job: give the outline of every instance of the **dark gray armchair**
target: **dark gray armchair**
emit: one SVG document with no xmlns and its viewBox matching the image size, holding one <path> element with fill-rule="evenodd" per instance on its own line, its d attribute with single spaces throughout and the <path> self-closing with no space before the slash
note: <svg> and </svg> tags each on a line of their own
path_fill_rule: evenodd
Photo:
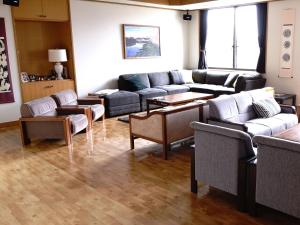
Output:
<svg viewBox="0 0 300 225">
<path fill-rule="evenodd" d="M 200 181 L 211 186 L 237 196 L 238 200 L 239 209 L 244 210 L 246 205 L 246 167 L 248 160 L 252 160 L 255 156 L 255 152 L 252 146 L 252 143 L 250 135 L 244 132 L 237 130 L 196 122 L 192 122 L 191 126 L 195 131 L 194 137 L 195 139 L 195 147 L 194 158 L 192 158 L 192 175 L 191 186 L 192 192 L 197 192 L 197 181 Z"/>
<path fill-rule="evenodd" d="M 256 197 L 249 200 L 250 212 L 255 213 L 255 202 L 280 211 L 293 216 L 300 218 L 300 143 L 267 136 L 256 136 L 253 140 L 257 143 L 258 149 L 256 171 L 256 187 L 251 189 L 257 192 L 253 196 Z M 253 183 L 249 185 L 251 186 L 255 185 L 255 179 L 252 179 Z"/>
</svg>

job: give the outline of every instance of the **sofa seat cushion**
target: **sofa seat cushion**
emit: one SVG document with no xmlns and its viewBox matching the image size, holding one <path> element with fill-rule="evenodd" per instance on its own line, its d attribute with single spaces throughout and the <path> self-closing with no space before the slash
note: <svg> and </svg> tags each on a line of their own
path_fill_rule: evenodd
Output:
<svg viewBox="0 0 300 225">
<path fill-rule="evenodd" d="M 139 96 L 137 93 L 125 91 L 119 91 L 112 94 L 104 96 L 105 101 L 105 106 L 108 107 L 118 106 L 123 105 L 127 105 L 137 103 L 141 102 L 140 101 Z"/>
<path fill-rule="evenodd" d="M 247 128 L 247 132 L 253 137 L 256 135 L 262 135 L 271 136 L 272 132 L 270 128 L 267 126 L 260 124 L 247 122 L 244 124 Z"/>
<path fill-rule="evenodd" d="M 154 73 L 149 73 L 148 76 L 150 81 L 151 87 L 153 87 L 167 85 L 171 84 L 171 81 L 169 76 L 169 72 L 156 72 Z"/>
<path fill-rule="evenodd" d="M 287 129 L 288 129 L 298 124 L 298 118 L 296 114 L 289 114 L 285 113 L 282 113 L 275 115 L 273 118 L 280 120 L 285 124 L 286 128 Z"/>
<path fill-rule="evenodd" d="M 186 86 L 190 87 L 190 91 L 204 93 L 213 94 L 216 96 L 218 96 L 224 94 L 234 94 L 236 89 L 219 85 L 207 84 L 199 84 L 195 83 L 193 84 L 186 84 Z"/>
<path fill-rule="evenodd" d="M 86 115 L 82 114 L 78 114 L 74 115 L 71 115 L 69 116 L 71 124 L 71 128 L 72 134 L 75 134 L 86 128 L 88 125 L 88 120 Z"/>
<path fill-rule="evenodd" d="M 101 104 L 97 104 L 89 106 L 91 107 L 92 115 L 93 120 L 97 120 L 98 119 L 103 115 L 105 110 L 104 111 L 104 106 Z"/>
<path fill-rule="evenodd" d="M 175 84 L 171 85 L 157 86 L 156 88 L 164 90 L 168 92 L 168 94 L 174 94 L 188 92 L 190 88 L 188 86 L 182 85 L 178 85 Z"/>
<path fill-rule="evenodd" d="M 250 120 L 245 123 L 246 127 L 250 127 L 249 124 L 256 124 L 264 126 L 269 130 L 268 135 L 274 135 L 286 130 L 286 124 L 283 120 L 276 118 L 272 117 L 270 118 L 259 118 L 251 120 Z M 258 135 L 255 131 L 257 130 L 251 130 L 250 128 L 249 133 L 250 133 L 254 135 Z"/>
</svg>

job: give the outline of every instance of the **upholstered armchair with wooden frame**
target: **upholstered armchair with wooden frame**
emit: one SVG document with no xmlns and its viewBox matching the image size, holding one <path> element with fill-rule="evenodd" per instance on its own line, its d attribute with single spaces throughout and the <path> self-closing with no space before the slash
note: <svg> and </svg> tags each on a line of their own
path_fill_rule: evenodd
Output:
<svg viewBox="0 0 300 225">
<path fill-rule="evenodd" d="M 193 121 L 197 121 L 202 120 L 203 112 L 203 105 L 206 103 L 203 101 L 189 103 L 184 105 L 168 107 L 151 111 L 149 114 L 147 112 L 143 112 L 135 114 L 131 114 L 129 117 L 130 129 L 130 143 L 131 149 L 134 149 L 134 139 L 141 138 L 155 142 L 163 145 L 163 155 L 164 159 L 168 159 L 168 151 L 170 148 L 171 143 L 176 142 L 180 140 L 188 138 L 193 136 L 193 131 L 188 125 Z"/>
<path fill-rule="evenodd" d="M 195 141 L 195 149 L 192 155 L 191 166 L 191 191 L 196 194 L 198 189 L 197 180 L 218 189 L 222 190 L 231 194 L 237 196 L 238 208 L 243 211 L 246 211 L 247 193 L 247 163 L 255 159 L 255 153 L 250 135 L 242 131 L 222 127 L 214 125 L 206 124 L 197 122 L 193 122 L 191 126 L 195 131 L 194 139 Z"/>
<path fill-rule="evenodd" d="M 58 111 L 59 113 L 64 112 L 68 112 L 73 113 L 71 112 L 85 113 L 87 116 L 89 120 L 90 128 L 92 125 L 93 121 L 98 121 L 96 120 L 104 119 L 104 102 L 103 98 L 92 97 L 78 98 L 77 94 L 72 90 L 70 89 L 59 92 L 56 93 L 51 96 L 55 101 L 58 106 Z M 90 107 L 90 111 L 85 109 Z"/>
<path fill-rule="evenodd" d="M 23 145 L 31 144 L 30 143 L 32 139 L 64 139 L 67 145 L 72 144 L 72 135 L 73 135 L 83 130 L 89 131 L 88 123 L 88 119 L 86 115 L 79 112 L 73 111 L 71 116 L 69 111 L 63 111 L 57 112 L 57 106 L 52 97 L 46 97 L 38 99 L 25 103 L 23 103 L 21 107 L 21 118 L 19 119 L 21 135 Z"/>
</svg>

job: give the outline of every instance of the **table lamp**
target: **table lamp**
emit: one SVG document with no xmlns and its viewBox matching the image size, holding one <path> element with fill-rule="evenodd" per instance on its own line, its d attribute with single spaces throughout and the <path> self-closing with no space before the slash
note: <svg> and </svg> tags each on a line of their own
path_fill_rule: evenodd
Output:
<svg viewBox="0 0 300 225">
<path fill-rule="evenodd" d="M 62 74 L 63 72 L 63 64 L 62 66 L 61 62 L 66 62 L 67 60 L 66 50 L 64 49 L 49 49 L 48 52 L 48 56 L 49 62 L 55 62 L 54 69 L 57 75 L 57 79 L 59 80 L 63 80 Z"/>
</svg>

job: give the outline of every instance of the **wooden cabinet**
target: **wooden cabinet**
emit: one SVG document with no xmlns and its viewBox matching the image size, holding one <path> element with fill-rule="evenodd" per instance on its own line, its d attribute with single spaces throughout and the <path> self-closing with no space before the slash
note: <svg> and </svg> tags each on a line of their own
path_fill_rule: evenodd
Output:
<svg viewBox="0 0 300 225">
<path fill-rule="evenodd" d="M 57 92 L 68 89 L 75 89 L 75 85 L 73 80 L 53 80 L 51 81 L 38 81 L 34 82 L 24 83 L 21 84 L 21 88 L 23 95 L 23 101 L 26 102 L 35 99 L 47 96 L 49 96 Z"/>
<path fill-rule="evenodd" d="M 18 7 L 12 7 L 14 18 L 20 20 L 27 20 L 50 21 L 68 21 L 69 19 L 68 4 L 68 0 L 28 0 L 24 1 L 20 1 L 20 6 Z"/>
</svg>

